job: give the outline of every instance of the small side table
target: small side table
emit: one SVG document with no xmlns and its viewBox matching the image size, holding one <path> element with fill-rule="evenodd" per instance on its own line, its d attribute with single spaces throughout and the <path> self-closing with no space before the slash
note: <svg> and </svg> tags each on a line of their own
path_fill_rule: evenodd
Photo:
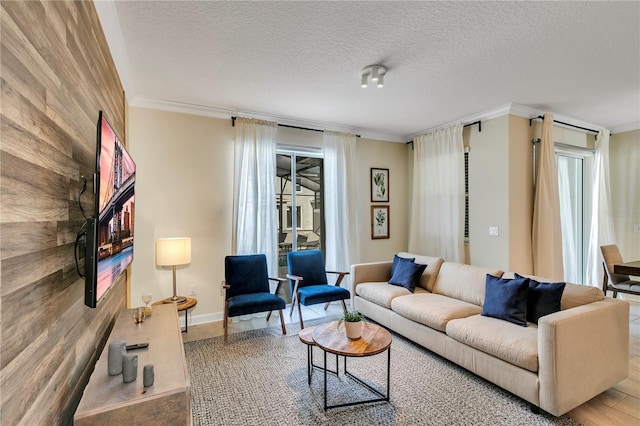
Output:
<svg viewBox="0 0 640 426">
<path fill-rule="evenodd" d="M 313 359 L 313 346 L 317 346 L 313 338 L 313 332 L 315 327 L 308 327 L 301 330 L 298 335 L 301 342 L 307 345 L 307 362 L 308 384 L 311 385 L 311 378 L 314 368 L 322 370 L 325 369 L 320 365 L 314 364 Z M 329 370 L 327 371 L 337 376 L 339 375 L 338 360 L 338 356 L 336 353 L 336 367 L 335 371 Z"/>
<path fill-rule="evenodd" d="M 189 310 L 193 308 L 197 305 L 197 299 L 189 297 L 186 297 L 186 302 L 179 304 L 175 303 L 178 313 L 185 311 L 185 330 L 182 331 L 186 333 L 188 332 L 188 320 Z M 152 304 L 153 306 L 157 305 L 161 305 L 166 304 L 161 300 Z"/>
</svg>

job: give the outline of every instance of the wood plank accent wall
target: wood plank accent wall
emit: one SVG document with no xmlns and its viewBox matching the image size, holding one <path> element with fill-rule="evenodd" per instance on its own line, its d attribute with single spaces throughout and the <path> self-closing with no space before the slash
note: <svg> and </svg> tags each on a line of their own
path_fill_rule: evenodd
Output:
<svg viewBox="0 0 640 426">
<path fill-rule="evenodd" d="M 96 310 L 84 306 L 84 282 L 76 273 L 74 263 L 74 244 L 76 233 L 84 221 L 77 204 L 81 175 L 90 176 L 95 170 L 96 131 L 99 110 L 103 110 L 120 138 L 125 136 L 125 104 L 124 93 L 93 3 L 89 1 L 2 1 L 0 23 L 1 92 L 0 97 L 0 322 L 0 424 L 69 424 L 89 376 L 119 310 L 125 307 L 125 276 L 109 293 Z M 93 194 L 85 193 L 82 204 L 92 214 Z"/>
</svg>

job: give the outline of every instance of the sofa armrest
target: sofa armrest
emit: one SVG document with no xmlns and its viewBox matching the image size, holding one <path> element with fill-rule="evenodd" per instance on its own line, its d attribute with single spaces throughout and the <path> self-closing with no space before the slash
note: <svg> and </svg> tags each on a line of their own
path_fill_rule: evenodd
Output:
<svg viewBox="0 0 640 426">
<path fill-rule="evenodd" d="M 368 282 L 385 282 L 389 280 L 391 272 L 392 261 L 385 261 L 383 262 L 379 262 L 355 264 L 351 266 L 351 294 L 352 300 L 356 293 L 355 292 L 356 287 L 359 283 Z"/>
<path fill-rule="evenodd" d="M 539 378 L 540 382 L 540 408 L 558 417 L 613 386 L 628 377 L 629 349 L 629 304 L 621 300 L 606 298 L 603 300 L 558 312 L 541 318 L 538 325 Z"/>
</svg>

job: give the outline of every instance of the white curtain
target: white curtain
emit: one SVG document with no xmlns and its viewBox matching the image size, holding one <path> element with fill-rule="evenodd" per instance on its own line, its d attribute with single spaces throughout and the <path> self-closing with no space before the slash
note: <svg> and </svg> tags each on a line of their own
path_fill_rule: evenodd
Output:
<svg viewBox="0 0 640 426">
<path fill-rule="evenodd" d="M 562 232 L 560 216 L 560 207 L 557 170 L 553 137 L 553 114 L 544 114 L 541 139 L 539 146 L 540 152 L 536 176 L 536 186 L 533 215 L 532 238 L 533 266 L 535 275 L 557 280 L 564 280 L 562 245 Z"/>
<path fill-rule="evenodd" d="M 600 287 L 603 279 L 602 255 L 600 249 L 600 245 L 615 244 L 615 233 L 611 214 L 609 160 L 609 144 L 610 132 L 606 130 L 601 130 L 596 138 L 595 171 L 594 183 L 592 193 L 592 219 L 588 249 L 585 283 L 589 285 Z"/>
<path fill-rule="evenodd" d="M 409 252 L 441 257 L 448 261 L 465 263 L 464 240 L 464 150 L 462 136 L 463 127 L 461 124 L 429 134 L 420 136 L 414 139 L 413 191 L 412 198 L 409 240 Z"/>
<path fill-rule="evenodd" d="M 355 174 L 356 168 L 356 135 L 329 131 L 324 131 L 323 137 L 324 151 L 324 194 L 326 261 L 327 270 L 340 271 L 349 271 L 351 264 L 359 262 L 359 249 L 356 236 L 358 228 L 357 195 Z M 348 288 L 348 280 L 346 284 Z"/>
<path fill-rule="evenodd" d="M 233 251 L 237 254 L 265 254 L 267 258 L 269 277 L 277 277 L 278 254 L 277 249 L 277 226 L 275 186 L 276 182 L 276 145 L 277 123 L 238 117 L 235 123 L 235 154 Z"/>
</svg>

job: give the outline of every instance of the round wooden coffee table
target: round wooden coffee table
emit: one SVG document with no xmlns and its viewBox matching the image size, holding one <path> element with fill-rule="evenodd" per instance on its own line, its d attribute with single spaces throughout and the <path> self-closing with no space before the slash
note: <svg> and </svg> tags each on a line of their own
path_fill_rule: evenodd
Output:
<svg viewBox="0 0 640 426">
<path fill-rule="evenodd" d="M 338 327 L 338 321 L 318 326 L 312 332 L 313 341 L 324 351 L 324 410 L 372 402 L 389 401 L 390 381 L 390 348 L 392 341 L 392 336 L 385 328 L 365 321 L 362 326 L 362 336 L 358 339 L 353 340 L 346 337 L 343 324 Z M 327 353 L 344 356 L 344 368 L 345 374 L 370 390 L 381 398 L 377 398 L 331 405 L 327 405 Z M 379 354 L 387 350 L 387 383 L 386 394 L 375 388 L 360 378 L 350 373 L 347 369 L 347 357 L 364 357 Z"/>
</svg>

